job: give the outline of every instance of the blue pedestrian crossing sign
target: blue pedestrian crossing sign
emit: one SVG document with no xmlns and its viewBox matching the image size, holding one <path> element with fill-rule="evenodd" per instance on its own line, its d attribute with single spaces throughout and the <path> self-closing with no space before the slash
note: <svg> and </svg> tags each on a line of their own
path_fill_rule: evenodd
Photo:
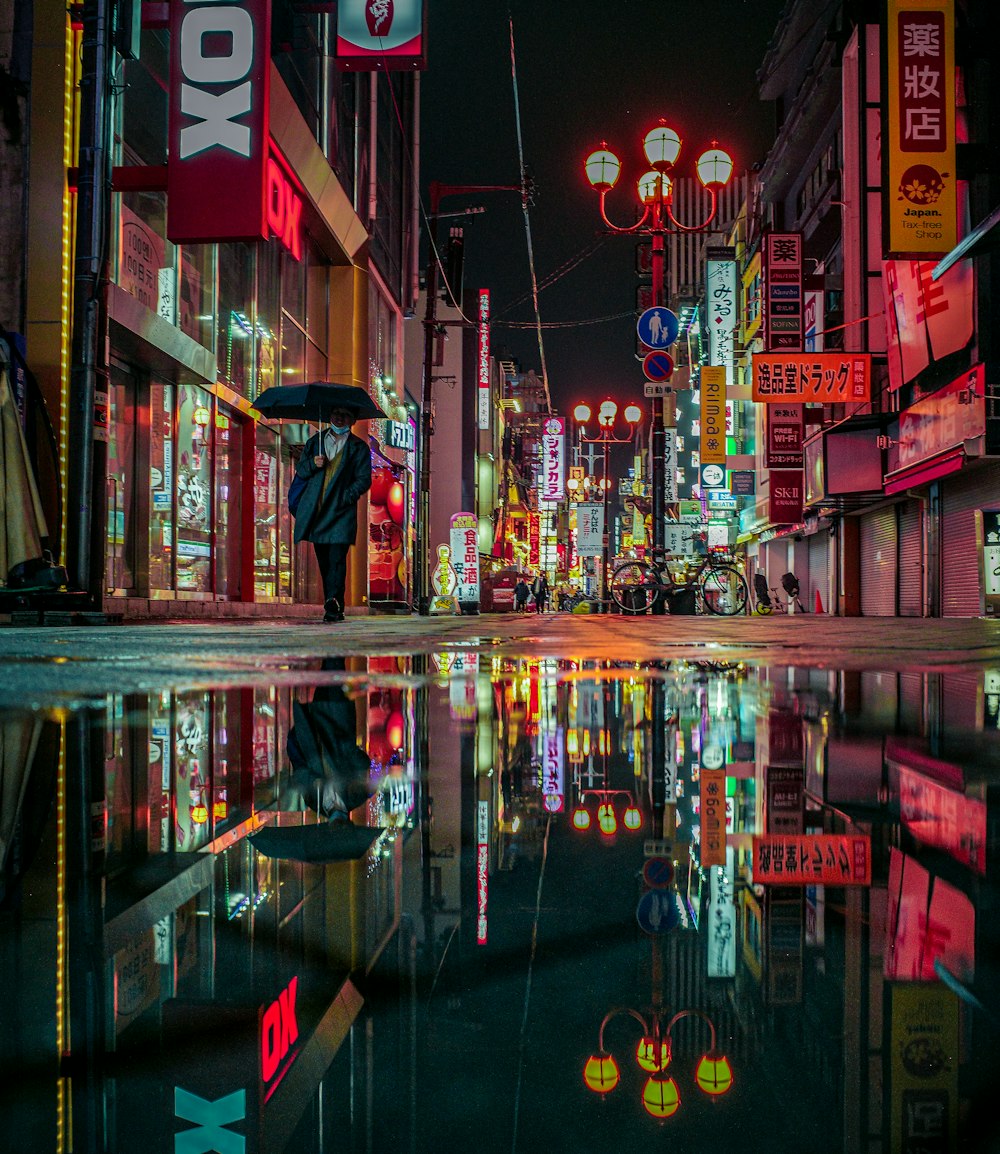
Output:
<svg viewBox="0 0 1000 1154">
<path fill-rule="evenodd" d="M 665 889 L 652 889 L 643 894 L 637 905 L 636 916 L 640 929 L 647 934 L 659 934 L 666 933 L 676 928 L 681 922 L 677 896 L 673 891 Z"/>
<path fill-rule="evenodd" d="M 675 342 L 679 333 L 679 320 L 671 310 L 661 306 L 657 306 L 645 310 L 637 320 L 637 334 L 641 342 L 652 350 L 667 349 Z"/>
</svg>

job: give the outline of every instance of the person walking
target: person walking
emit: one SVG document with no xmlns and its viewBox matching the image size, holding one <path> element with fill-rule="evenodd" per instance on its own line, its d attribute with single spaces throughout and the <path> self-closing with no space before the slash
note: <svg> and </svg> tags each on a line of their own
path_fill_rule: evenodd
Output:
<svg viewBox="0 0 1000 1154">
<path fill-rule="evenodd" d="M 345 407 L 331 411 L 329 427 L 314 434 L 305 445 L 289 495 L 289 508 L 295 518 L 295 542 L 306 540 L 313 544 L 323 583 L 325 623 L 344 621 L 347 555 L 358 534 L 357 502 L 372 485 L 371 455 L 368 444 L 350 431 L 358 413 Z"/>
<path fill-rule="evenodd" d="M 528 585 L 523 576 L 520 576 L 514 588 L 515 611 L 521 613 L 525 613 L 530 590 Z"/>
<path fill-rule="evenodd" d="M 536 613 L 544 613 L 549 593 L 549 588 L 547 579 L 544 573 L 540 573 L 535 579 L 531 587 L 531 591 L 534 597 Z"/>
</svg>

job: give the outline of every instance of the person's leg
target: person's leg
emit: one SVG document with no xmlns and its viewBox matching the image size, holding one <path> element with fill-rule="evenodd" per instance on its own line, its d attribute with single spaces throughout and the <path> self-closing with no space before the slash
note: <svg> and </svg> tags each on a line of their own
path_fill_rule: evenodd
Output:
<svg viewBox="0 0 1000 1154">
<path fill-rule="evenodd" d="M 338 620 L 343 618 L 346 579 L 346 560 L 349 546 L 340 544 L 318 544 L 314 546 L 323 582 L 326 619 Z"/>
</svg>

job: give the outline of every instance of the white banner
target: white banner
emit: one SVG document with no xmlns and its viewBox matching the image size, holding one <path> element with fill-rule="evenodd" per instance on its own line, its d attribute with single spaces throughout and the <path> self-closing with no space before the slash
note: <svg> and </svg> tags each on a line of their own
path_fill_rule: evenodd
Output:
<svg viewBox="0 0 1000 1154">
<path fill-rule="evenodd" d="M 566 424 L 563 417 L 550 417 L 545 420 L 542 441 L 542 484 L 539 496 L 542 500 L 559 501 L 565 498 L 565 471 L 564 458 L 565 436 L 564 429 Z"/>
<path fill-rule="evenodd" d="M 479 560 L 477 522 L 476 514 L 464 512 L 453 515 L 450 522 L 450 536 L 451 562 L 457 577 L 455 595 L 458 603 L 479 603 Z"/>
<path fill-rule="evenodd" d="M 490 376 L 490 293 L 488 289 L 479 289 L 478 325 L 478 429 L 487 431 L 490 426 L 491 405 Z"/>
<path fill-rule="evenodd" d="M 666 428 L 664 436 L 664 469 L 663 498 L 665 503 L 673 503 L 678 500 L 677 485 L 676 429 L 672 428 Z"/>
<path fill-rule="evenodd" d="M 579 557 L 601 557 L 603 552 L 604 516 L 603 504 L 596 502 L 582 502 L 577 507 L 577 552 Z"/>
<path fill-rule="evenodd" d="M 707 977 L 733 978 L 736 973 L 736 911 L 734 901 L 734 877 L 735 861 L 733 848 L 728 846 L 726 852 L 726 867 L 715 866 L 710 868 L 710 898 L 708 907 L 707 960 Z"/>
<path fill-rule="evenodd" d="M 542 783 L 543 805 L 547 813 L 558 813 L 564 809 L 565 789 L 564 754 L 564 739 L 562 727 L 556 727 L 544 733 L 542 740 Z"/>
<path fill-rule="evenodd" d="M 734 260 L 708 260 L 706 275 L 706 295 L 709 356 L 707 361 L 710 365 L 726 367 L 726 386 L 734 385 L 734 353 L 735 329 L 738 323 L 737 302 L 737 267 Z"/>
</svg>

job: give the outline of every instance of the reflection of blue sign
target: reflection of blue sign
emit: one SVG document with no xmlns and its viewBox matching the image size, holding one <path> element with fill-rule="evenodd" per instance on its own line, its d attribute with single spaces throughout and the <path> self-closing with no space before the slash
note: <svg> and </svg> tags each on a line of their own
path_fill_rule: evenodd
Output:
<svg viewBox="0 0 1000 1154">
<path fill-rule="evenodd" d="M 644 311 L 640 316 L 637 323 L 637 333 L 640 340 L 651 349 L 666 349 L 676 341 L 679 331 L 679 320 L 670 309 L 658 306 Z"/>
<path fill-rule="evenodd" d="M 654 889 L 643 894 L 637 905 L 636 916 L 640 928 L 647 934 L 658 934 L 667 932 L 676 928 L 680 922 L 680 915 L 677 896 L 672 890 Z"/>
<path fill-rule="evenodd" d="M 674 867 L 672 862 L 669 858 L 661 857 L 652 857 L 645 860 L 643 867 L 643 879 L 646 885 L 653 889 L 662 889 L 670 886 L 674 877 Z"/>
<path fill-rule="evenodd" d="M 672 374 L 674 367 L 673 359 L 667 352 L 650 352 L 643 358 L 643 370 L 646 379 L 651 382 L 662 382 L 668 380 Z"/>
</svg>

